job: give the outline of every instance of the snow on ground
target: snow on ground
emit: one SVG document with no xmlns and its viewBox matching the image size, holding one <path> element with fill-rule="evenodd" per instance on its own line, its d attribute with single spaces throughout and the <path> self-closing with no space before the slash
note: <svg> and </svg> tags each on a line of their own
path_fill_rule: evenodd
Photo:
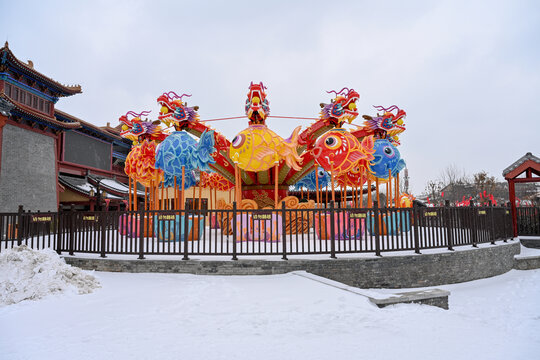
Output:
<svg viewBox="0 0 540 360">
<path fill-rule="evenodd" d="M 494 278 L 438 287 L 452 291 L 449 310 L 414 304 L 405 304 L 379 309 L 362 296 L 293 274 L 266 276 L 202 276 L 179 274 L 140 274 L 95 272 L 103 287 L 86 296 L 69 293 L 47 297 L 38 301 L 26 301 L 0 308 L 0 357 L 8 359 L 110 359 L 244 359 L 451 359 L 536 359 L 540 350 L 540 270 L 514 271 Z"/>
<path fill-rule="evenodd" d="M 0 306 L 12 304 L 27 300 L 36 300 L 57 292 L 74 291 L 80 294 L 85 294 L 100 286 L 94 276 L 78 268 L 67 264 L 51 248 L 38 251 L 29 248 L 24 245 L 0 253 Z"/>
</svg>

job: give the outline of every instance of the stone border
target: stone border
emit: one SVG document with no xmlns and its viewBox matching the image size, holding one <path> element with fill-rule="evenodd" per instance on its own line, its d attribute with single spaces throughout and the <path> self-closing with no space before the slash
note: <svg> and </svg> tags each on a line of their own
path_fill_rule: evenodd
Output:
<svg viewBox="0 0 540 360">
<path fill-rule="evenodd" d="M 440 289 L 431 289 L 429 290 L 398 293 L 391 297 L 383 299 L 369 298 L 371 302 L 381 308 L 402 303 L 415 303 L 434 306 L 449 310 L 448 298 L 451 292 Z"/>
<path fill-rule="evenodd" d="M 282 274 L 294 271 L 304 271 L 359 288 L 402 288 L 425 287 L 470 281 L 500 275 L 514 268 L 514 256 L 520 252 L 520 242 L 513 240 L 506 243 L 500 242 L 496 245 L 483 245 L 479 248 L 471 248 L 464 250 L 462 246 L 458 251 L 446 251 L 441 253 L 401 256 L 386 256 L 375 258 L 346 257 L 342 255 L 337 259 L 306 260 L 292 258 L 286 261 L 250 260 L 227 261 L 169 260 L 121 260 L 64 256 L 67 263 L 88 270 L 142 273 L 154 272 L 171 273 L 185 273 L 203 275 L 261 275 Z"/>
</svg>

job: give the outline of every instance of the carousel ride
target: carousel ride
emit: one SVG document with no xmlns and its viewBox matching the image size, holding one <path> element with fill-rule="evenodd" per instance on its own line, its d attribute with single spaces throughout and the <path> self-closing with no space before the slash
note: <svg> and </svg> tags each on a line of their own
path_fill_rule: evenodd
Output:
<svg viewBox="0 0 540 360">
<path fill-rule="evenodd" d="M 371 208 L 375 199 L 381 207 L 379 186 L 386 187 L 384 200 L 386 207 L 407 207 L 412 205 L 412 196 L 399 193 L 399 173 L 406 166 L 397 148 L 400 144 L 399 136 L 405 129 L 405 111 L 394 105 L 389 107 L 376 106 L 377 116 L 363 115 L 363 125 L 352 123 L 358 117 L 357 104 L 360 95 L 354 90 L 346 88 L 328 92 L 335 95 L 328 103 L 322 103 L 319 117 L 307 128 L 296 127 L 288 138 L 283 138 L 270 129 L 266 123 L 271 114 L 265 85 L 250 83 L 245 106 L 248 127 L 229 140 L 198 117 L 198 106 L 190 107 L 183 99 L 192 95 L 184 94 L 180 96 L 171 91 L 158 96 L 157 102 L 161 106 L 157 121 L 144 119 L 150 112 L 137 113 L 130 111 L 118 119 L 122 125 L 121 136 L 133 140 L 133 147 L 126 160 L 125 171 L 130 180 L 130 210 L 137 210 L 137 184 L 144 186 L 144 210 L 184 210 L 187 188 L 193 188 L 192 198 L 195 205 L 197 187 L 199 200 L 197 204 L 200 210 L 202 188 L 210 188 L 211 209 L 231 209 L 235 201 L 237 209 L 280 209 L 284 203 L 287 208 L 305 209 L 327 207 L 329 200 L 335 202 L 337 191 L 340 196 L 339 207 Z M 316 200 L 304 201 L 288 194 L 290 187 L 316 193 Z M 229 192 L 229 199 L 217 199 L 217 190 Z M 214 221 L 224 229 L 231 226 L 224 226 L 230 219 L 222 218 Z M 286 218 L 287 229 L 293 229 L 291 220 Z"/>
</svg>

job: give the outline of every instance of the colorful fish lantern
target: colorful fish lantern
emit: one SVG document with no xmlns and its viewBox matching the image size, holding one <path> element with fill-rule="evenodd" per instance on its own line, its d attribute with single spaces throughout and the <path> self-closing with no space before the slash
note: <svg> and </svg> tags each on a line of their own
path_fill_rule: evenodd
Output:
<svg viewBox="0 0 540 360">
<path fill-rule="evenodd" d="M 271 130 L 265 125 L 251 125 L 233 138 L 229 150 L 229 157 L 240 168 L 246 171 L 252 171 L 257 172 L 267 170 L 283 159 L 288 166 L 296 170 L 300 170 L 301 157 L 297 154 L 298 138 L 298 134 L 301 128 L 300 126 L 296 128 L 288 139 L 284 139 Z"/>
<path fill-rule="evenodd" d="M 352 168 L 348 171 L 340 174 L 336 177 L 336 183 L 342 187 L 352 186 L 350 187 L 358 187 L 363 186 L 366 182 L 368 178 L 368 174 L 369 170 L 367 168 L 357 164 L 357 165 Z"/>
<path fill-rule="evenodd" d="M 183 102 L 182 99 L 185 96 L 189 97 L 192 95 L 185 94 L 179 95 L 172 91 L 165 93 L 158 97 L 157 101 L 161 106 L 160 112 L 157 118 L 168 126 L 173 125 L 177 131 L 180 131 L 190 123 L 199 121 L 199 116 L 197 112 L 199 108 L 198 106 L 190 107 L 187 106 L 187 102 Z"/>
<path fill-rule="evenodd" d="M 345 87 L 338 92 L 334 91 L 327 91 L 327 93 L 335 93 L 336 97 L 332 100 L 330 104 L 321 103 L 321 110 L 320 115 L 321 119 L 326 120 L 330 123 L 340 128 L 345 121 L 351 123 L 358 115 L 356 102 L 360 96 L 354 89 L 349 89 Z"/>
<path fill-rule="evenodd" d="M 140 113 L 136 113 L 131 110 L 119 118 L 119 122 L 123 125 L 119 136 L 132 140 L 135 146 L 145 140 L 161 142 L 167 137 L 167 134 L 162 131 L 160 125 L 160 121 L 145 121 L 141 120 L 141 116 L 147 116 L 151 111 L 144 111 Z M 132 115 L 132 119 L 128 118 Z"/>
<path fill-rule="evenodd" d="M 214 131 L 206 131 L 202 134 L 199 143 L 187 133 L 183 131 L 176 131 L 171 134 L 158 146 L 155 158 L 155 167 L 161 169 L 166 173 L 177 177 L 182 175 L 182 167 L 185 173 L 198 169 L 205 171 L 210 171 L 209 164 L 216 163 L 211 154 L 215 151 L 214 142 Z"/>
<path fill-rule="evenodd" d="M 405 161 L 401 158 L 399 150 L 387 139 L 379 139 L 374 142 L 374 160 L 370 162 L 370 169 L 373 177 L 381 179 L 389 179 L 389 170 L 391 173 L 392 177 L 395 177 L 401 170 L 405 168 Z"/>
<path fill-rule="evenodd" d="M 163 176 L 163 172 L 155 167 L 156 143 L 144 140 L 141 145 L 133 147 L 126 157 L 124 171 L 129 177 L 142 184 L 146 187 L 150 186 L 152 181 L 156 184 L 162 180 Z"/>
<path fill-rule="evenodd" d="M 399 199 L 400 207 L 404 208 L 407 207 L 413 207 L 413 203 L 415 199 L 415 197 L 409 194 L 405 194 L 400 195 Z"/>
<path fill-rule="evenodd" d="M 296 190 L 300 190 L 304 188 L 308 190 L 313 191 L 321 189 L 329 185 L 330 183 L 330 176 L 327 171 L 325 171 L 322 167 L 318 167 L 318 168 L 311 172 L 307 175 L 298 181 L 294 186 Z M 318 181 L 319 188 L 317 188 L 317 183 Z M 318 179 L 315 178 L 318 177 Z"/>
<path fill-rule="evenodd" d="M 213 189 L 215 189 L 219 191 L 227 191 L 231 190 L 234 186 L 232 183 L 218 173 L 209 173 L 211 174 L 207 174 L 207 178 L 206 180 L 207 186 Z"/>
<path fill-rule="evenodd" d="M 349 171 L 361 161 L 371 161 L 373 150 L 373 137 L 369 136 L 365 138 L 361 142 L 349 132 L 341 128 L 336 128 L 324 134 L 318 138 L 312 151 L 315 161 L 327 171 L 331 171 L 337 174 Z"/>
<path fill-rule="evenodd" d="M 194 171 L 191 170 L 184 173 L 184 190 L 192 187 L 196 185 L 197 183 L 195 176 Z M 175 175 L 166 173 L 164 173 L 162 187 L 175 187 Z M 181 175 L 176 176 L 176 186 L 181 189 L 182 187 L 182 180 Z"/>
</svg>

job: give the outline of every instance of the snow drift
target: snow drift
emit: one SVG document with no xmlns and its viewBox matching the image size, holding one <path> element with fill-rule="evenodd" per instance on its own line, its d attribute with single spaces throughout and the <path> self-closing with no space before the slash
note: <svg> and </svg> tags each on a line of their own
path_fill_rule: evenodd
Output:
<svg viewBox="0 0 540 360">
<path fill-rule="evenodd" d="M 50 294 L 72 291 L 82 294 L 90 293 L 96 288 L 101 287 L 99 281 L 92 275 L 80 269 L 67 264 L 51 248 L 37 251 L 23 245 L 0 253 L 0 306 L 14 304 L 26 300 L 35 300 L 40 299 Z"/>
</svg>

